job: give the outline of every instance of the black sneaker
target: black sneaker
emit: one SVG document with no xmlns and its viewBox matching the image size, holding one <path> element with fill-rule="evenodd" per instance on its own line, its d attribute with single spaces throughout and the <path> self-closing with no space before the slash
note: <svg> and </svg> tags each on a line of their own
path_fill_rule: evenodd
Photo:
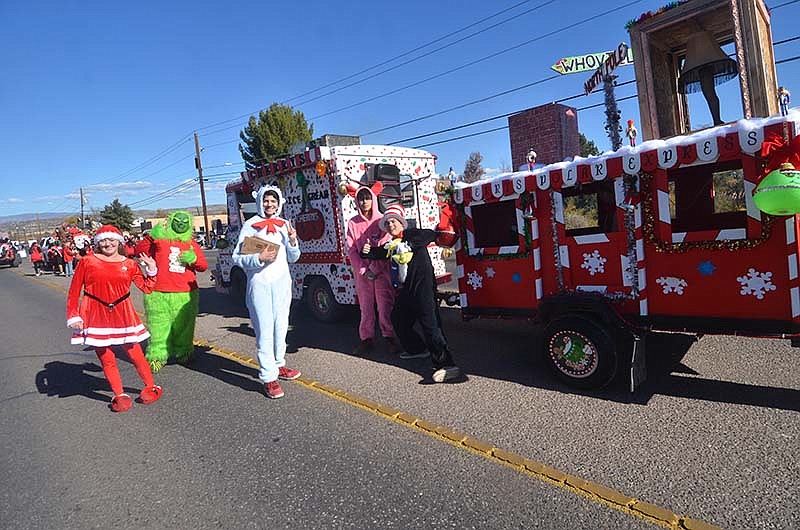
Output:
<svg viewBox="0 0 800 530">
<path fill-rule="evenodd" d="M 456 366 L 449 366 L 438 369 L 434 372 L 432 378 L 434 382 L 439 383 L 451 381 L 457 378 L 461 375 L 461 370 Z"/>
<path fill-rule="evenodd" d="M 400 353 L 399 358 L 404 360 L 413 359 L 420 359 L 430 357 L 430 352 L 426 350 L 425 351 L 416 353 L 408 352 L 404 352 Z"/>
</svg>

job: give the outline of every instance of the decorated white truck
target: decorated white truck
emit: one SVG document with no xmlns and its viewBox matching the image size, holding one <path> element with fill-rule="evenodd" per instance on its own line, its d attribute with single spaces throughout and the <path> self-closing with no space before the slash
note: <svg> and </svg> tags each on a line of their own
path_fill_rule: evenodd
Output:
<svg viewBox="0 0 800 530">
<path fill-rule="evenodd" d="M 390 204 L 402 203 L 410 225 L 422 228 L 435 228 L 439 219 L 438 199 L 436 189 L 435 156 L 425 151 L 402 147 L 371 145 L 346 145 L 333 147 L 319 146 L 246 171 L 226 186 L 229 229 L 226 237 L 233 243 L 220 251 L 214 278 L 219 290 L 225 290 L 242 301 L 246 291 L 246 274 L 234 265 L 231 258 L 239 231 L 244 221 L 255 213 L 254 191 L 265 183 L 278 185 L 287 201 L 281 216 L 288 219 L 296 226 L 301 252 L 301 259 L 290 266 L 293 283 L 293 299 L 304 299 L 313 315 L 323 321 L 333 321 L 340 317 L 344 306 L 357 303 L 353 273 L 346 254 L 345 240 L 347 223 L 357 212 L 353 192 L 359 185 L 381 181 L 384 189 L 379 195 L 379 207 L 382 212 Z M 429 248 L 438 282 L 442 283 L 450 280 L 438 246 Z"/>
</svg>

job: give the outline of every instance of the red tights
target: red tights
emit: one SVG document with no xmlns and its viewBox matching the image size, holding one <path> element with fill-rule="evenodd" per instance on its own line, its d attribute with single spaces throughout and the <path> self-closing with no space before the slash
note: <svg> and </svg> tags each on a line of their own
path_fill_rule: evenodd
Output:
<svg viewBox="0 0 800 530">
<path fill-rule="evenodd" d="M 124 392 L 120 375 L 117 367 L 115 355 L 110 347 L 96 347 L 95 351 L 101 363 L 103 371 L 112 389 L 114 395 L 118 395 Z M 154 382 L 151 370 L 138 343 L 122 345 L 125 350 L 146 387 L 154 386 Z"/>
</svg>

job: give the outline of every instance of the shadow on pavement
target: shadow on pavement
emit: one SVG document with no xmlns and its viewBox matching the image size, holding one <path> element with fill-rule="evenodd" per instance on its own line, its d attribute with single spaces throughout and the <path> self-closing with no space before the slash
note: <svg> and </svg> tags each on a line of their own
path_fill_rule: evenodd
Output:
<svg viewBox="0 0 800 530">
<path fill-rule="evenodd" d="M 220 356 L 208 353 L 210 348 L 195 345 L 194 360 L 185 366 L 187 369 L 204 374 L 247 391 L 263 393 L 263 385 L 258 378 L 258 371 L 254 368 L 247 366 Z"/>
<path fill-rule="evenodd" d="M 483 320 L 463 321 L 459 309 L 442 306 L 440 310 L 445 334 L 455 361 L 468 377 L 455 382 L 463 382 L 471 375 L 513 382 L 521 385 L 624 403 L 646 405 L 655 394 L 796 411 L 800 411 L 800 390 L 739 383 L 703 378 L 681 362 L 697 339 L 694 335 L 675 333 L 650 333 L 647 338 L 647 365 L 648 379 L 633 393 L 629 392 L 629 367 L 622 361 L 616 379 L 604 389 L 592 391 L 571 388 L 555 377 L 541 353 L 541 330 L 530 322 L 519 320 Z M 294 302 L 291 310 L 287 352 L 291 354 L 305 347 L 352 355 L 359 342 L 358 331 L 358 307 L 346 308 L 344 319 L 334 323 L 322 323 L 313 318 L 301 303 Z M 219 293 L 212 287 L 200 288 L 200 314 L 213 314 L 230 317 L 249 318 L 246 307 L 236 302 L 228 295 Z M 418 374 L 421 378 L 420 384 L 432 384 L 430 359 L 402 360 L 387 353 L 382 342 L 378 340 L 375 350 L 362 358 L 370 361 L 399 367 Z M 225 377 L 235 379 L 232 375 L 242 368 L 238 363 L 221 359 L 228 366 L 205 367 L 213 371 L 225 371 Z M 255 332 L 248 323 L 222 328 L 229 331 L 253 337 Z M 220 359 L 215 356 L 202 355 L 201 358 Z M 260 382 L 255 384 L 260 392 Z"/>
<path fill-rule="evenodd" d="M 69 363 L 61 361 L 54 361 L 45 364 L 42 370 L 36 374 L 35 383 L 39 393 L 52 397 L 64 398 L 75 396 L 81 396 L 91 399 L 110 403 L 111 393 L 111 388 L 104 376 L 101 367 L 94 362 Z M 124 387 L 126 393 L 138 393 L 140 388 Z"/>
</svg>

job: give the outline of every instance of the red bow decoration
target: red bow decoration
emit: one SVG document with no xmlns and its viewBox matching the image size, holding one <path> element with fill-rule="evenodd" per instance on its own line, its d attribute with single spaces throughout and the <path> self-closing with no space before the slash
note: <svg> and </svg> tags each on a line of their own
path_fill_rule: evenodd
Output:
<svg viewBox="0 0 800 530">
<path fill-rule="evenodd" d="M 287 223 L 283 220 L 274 218 L 269 218 L 262 221 L 257 222 L 252 224 L 252 227 L 260 231 L 261 230 L 266 227 L 267 229 L 267 233 L 273 233 L 277 232 L 276 227 L 281 228 Z"/>
<path fill-rule="evenodd" d="M 766 175 L 772 171 L 778 169 L 784 163 L 791 163 L 795 169 L 800 169 L 800 136 L 795 136 L 792 140 L 787 142 L 783 135 L 776 132 L 769 132 L 762 145 L 761 154 L 761 158 L 768 158 L 766 167 L 762 175 Z"/>
<path fill-rule="evenodd" d="M 345 186 L 349 195 L 354 199 L 358 190 L 366 186 L 362 184 L 354 185 L 349 182 Z M 383 183 L 379 181 L 374 183 L 370 188 L 375 196 L 379 196 L 383 189 Z"/>
</svg>

